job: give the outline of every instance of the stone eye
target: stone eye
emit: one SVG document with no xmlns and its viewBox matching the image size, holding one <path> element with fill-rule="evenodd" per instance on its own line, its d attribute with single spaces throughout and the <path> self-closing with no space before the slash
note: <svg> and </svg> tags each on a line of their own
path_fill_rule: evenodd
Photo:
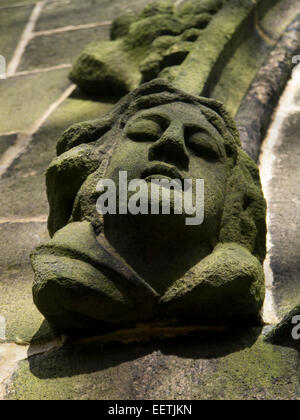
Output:
<svg viewBox="0 0 300 420">
<path fill-rule="evenodd" d="M 207 160 L 215 161 L 220 159 L 220 152 L 219 148 L 217 144 L 213 138 L 207 134 L 203 132 L 197 132 L 192 134 L 186 139 L 186 143 L 189 148 L 198 156 L 203 158 Z"/>
<path fill-rule="evenodd" d="M 159 124 L 153 120 L 147 119 L 140 119 L 132 122 L 125 128 L 125 132 L 128 137 L 133 140 L 142 142 L 145 141 L 157 141 L 161 136 L 163 132 Z"/>
</svg>

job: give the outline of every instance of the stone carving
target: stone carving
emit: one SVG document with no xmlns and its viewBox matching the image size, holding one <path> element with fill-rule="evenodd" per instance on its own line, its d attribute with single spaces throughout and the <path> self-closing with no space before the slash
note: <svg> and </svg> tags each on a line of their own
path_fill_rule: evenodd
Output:
<svg viewBox="0 0 300 420">
<path fill-rule="evenodd" d="M 113 22 L 111 30 L 111 40 L 92 44 L 86 48 L 76 61 L 70 75 L 71 80 L 82 89 L 91 94 L 112 95 L 122 96 L 137 87 L 142 83 L 152 80 L 158 77 L 172 81 L 178 70 L 178 66 L 182 63 L 193 48 L 194 43 L 217 12 L 227 0 L 209 0 L 199 1 L 191 0 L 187 2 L 180 8 L 176 9 L 172 0 L 155 2 L 147 6 L 139 15 L 128 13 L 118 18 Z"/>
<path fill-rule="evenodd" d="M 52 239 L 33 252 L 32 259 L 35 276 L 33 290 L 34 302 L 52 326 L 61 331 L 69 333 L 92 330 L 100 332 L 137 324 L 159 321 L 199 325 L 258 324 L 265 291 L 262 263 L 265 257 L 266 209 L 256 164 L 243 152 L 235 124 L 219 102 L 210 99 L 189 95 L 159 79 L 143 85 L 123 98 L 107 116 L 99 120 L 77 124 L 65 132 L 59 140 L 57 147 L 58 157 L 51 164 L 47 172 L 47 191 L 50 205 L 49 228 Z M 95 188 L 101 178 L 110 178 L 118 182 L 118 172 L 128 170 L 128 181 L 157 175 L 185 179 L 205 179 L 205 220 L 200 226 L 185 226 L 185 215 L 107 215 L 100 217 L 96 210 L 96 202 L 99 196 Z"/>
</svg>

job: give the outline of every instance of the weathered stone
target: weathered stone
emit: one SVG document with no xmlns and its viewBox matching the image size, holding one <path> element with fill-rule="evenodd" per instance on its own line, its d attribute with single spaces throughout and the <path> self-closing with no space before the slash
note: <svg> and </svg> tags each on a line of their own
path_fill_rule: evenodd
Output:
<svg viewBox="0 0 300 420">
<path fill-rule="evenodd" d="M 4 56 L 8 65 L 18 44 L 20 38 L 23 32 L 33 8 L 33 5 L 19 8 L 13 8 L 1 9 L 2 3 L 1 1 L 0 12 L 1 31 L 0 44 L 0 55 Z M 4 82 L 0 81 L 1 85 Z"/>
<path fill-rule="evenodd" d="M 270 345 L 257 338 L 259 333 L 243 328 L 244 332 L 231 341 L 229 330 L 219 336 L 214 328 L 210 338 L 197 333 L 195 339 L 179 337 L 171 342 L 158 342 L 149 334 L 151 344 L 142 343 L 127 345 L 79 345 L 71 343 L 63 349 L 27 358 L 6 374 L 7 382 L 2 383 L 3 372 L 8 360 L 14 357 L 13 347 L 22 347 L 22 358 L 26 357 L 27 347 L 9 344 L 9 359 L 2 358 L 3 345 L 0 344 L 0 400 L 8 392 L 7 399 L 273 399 L 299 399 L 299 351 L 285 347 Z M 76 95 L 66 100 L 48 120 L 33 138 L 28 149 L 11 166 L 0 183 L 0 240 L 2 251 L 0 258 L 0 338 L 3 338 L 3 315 L 6 321 L 5 341 L 22 343 L 51 341 L 52 337 L 49 327 L 32 303 L 31 289 L 33 276 L 28 261 L 28 255 L 32 247 L 48 239 L 45 223 L 35 221 L 48 212 L 44 183 L 44 172 L 55 153 L 55 140 L 64 129 L 76 122 L 98 118 L 97 122 L 79 123 L 60 137 L 57 154 L 63 157 L 65 151 L 74 150 L 84 142 L 91 146 L 110 129 L 109 118 L 100 123 L 99 117 L 111 108 L 110 102 L 98 102 Z M 298 192 L 299 155 L 297 137 L 299 130 L 297 104 L 293 102 L 294 112 L 286 121 L 274 148 L 273 174 L 268 197 L 270 213 L 269 226 L 271 237 L 270 261 L 274 276 L 274 310 L 280 318 L 300 302 L 297 223 L 299 219 Z M 212 97 L 221 101 L 229 112 L 234 116 L 251 81 L 272 47 L 299 9 L 299 0 L 270 0 L 256 3 L 264 6 L 257 9 L 256 26 L 249 21 L 235 34 L 236 44 L 228 43 L 229 54 L 219 56 L 217 51 L 211 68 L 216 77 L 207 92 Z M 55 82 L 50 73 L 0 81 L 2 104 L 0 116 L 0 154 L 16 141 L 16 135 L 1 136 L 4 133 L 28 129 L 61 94 L 67 86 L 60 81 L 66 79 L 64 70 Z M 115 39 L 121 40 L 127 33 L 129 17 L 148 2 L 142 0 L 74 0 L 47 2 L 34 30 L 44 30 L 109 20 L 120 13 L 130 12 L 124 20 L 116 20 Z M 166 80 L 174 81 L 180 70 L 180 62 L 205 30 L 196 28 L 210 19 L 210 26 L 219 13 L 206 14 L 207 9 L 183 12 L 187 1 L 180 6 L 181 16 L 186 15 L 193 28 L 185 31 L 182 36 L 162 36 L 153 42 L 158 53 L 148 55 L 143 74 L 149 79 L 158 74 L 160 62 L 164 68 L 159 75 Z M 1 24 L 0 53 L 10 58 L 26 23 L 20 16 L 31 11 L 33 7 L 13 7 L 18 4 L 34 4 L 38 0 L 2 0 L 0 8 Z M 31 69 L 46 65 L 57 65 L 66 57 L 71 57 L 76 48 L 75 30 L 67 33 L 71 43 L 69 52 L 64 46 L 65 36 L 49 36 L 47 42 L 32 43 L 26 55 L 30 52 Z M 87 212 L 94 199 L 89 196 L 77 205 L 74 220 Z M 51 49 L 52 58 L 40 53 L 40 58 L 30 50 L 33 45 Z M 148 324 L 130 331 L 133 335 L 148 331 Z M 194 6 L 218 3 L 213 1 L 195 0 Z M 229 244 L 220 257 L 227 255 L 236 244 Z M 260 113 L 254 105 L 247 115 Z M 279 345 L 295 345 L 287 340 L 280 340 Z M 94 187 L 94 180 L 89 178 L 91 192 Z M 241 262 L 247 253 L 242 247 Z M 8 10 L 3 15 L 3 7 L 13 6 Z M 60 54 L 53 42 L 59 42 Z M 150 134 L 151 130 L 145 126 L 145 133 Z M 23 89 L 24 79 L 29 87 Z M 124 337 L 127 331 L 123 329 L 120 333 Z M 151 260 L 146 268 L 151 271 Z M 12 378 L 7 377 L 16 369 Z M 294 96 L 299 101 L 300 93 Z M 117 337 L 113 331 L 109 336 Z M 282 65 L 276 65 L 276 72 Z"/>
<path fill-rule="evenodd" d="M 84 90 L 94 94 L 110 91 L 117 96 L 121 96 L 137 87 L 142 82 L 148 81 L 160 76 L 162 72 L 166 76 L 165 68 L 173 68 L 182 63 L 191 50 L 194 42 L 198 39 L 202 31 L 209 23 L 213 14 L 222 7 L 223 1 L 213 1 L 202 3 L 199 9 L 192 0 L 189 9 L 186 4 L 183 9 L 176 10 L 171 0 L 166 0 L 148 6 L 137 16 L 130 14 L 126 14 L 113 22 L 111 36 L 113 41 L 91 45 L 83 52 L 74 65 L 70 78 Z"/>
<path fill-rule="evenodd" d="M 261 264 L 265 256 L 265 204 L 261 189 L 257 167 L 242 150 L 234 123 L 221 105 L 213 100 L 190 96 L 161 81 L 157 80 L 143 86 L 127 96 L 102 120 L 74 126 L 65 133 L 58 143 L 59 157 L 51 163 L 47 173 L 47 189 L 50 206 L 49 226 L 50 234 L 56 233 L 51 242 L 39 248 L 32 256 L 36 279 L 33 290 L 35 303 L 51 324 L 64 332 L 93 329 L 103 330 L 159 319 L 174 320 L 178 322 L 208 324 L 259 323 L 259 314 L 264 298 L 264 278 Z M 185 215 L 106 215 L 102 221 L 96 210 L 98 195 L 96 186 L 101 178 L 107 177 L 118 183 L 119 170 L 127 171 L 129 181 L 168 173 L 172 177 L 205 179 L 205 220 L 201 226 L 185 226 Z M 109 161 L 107 169 L 102 164 Z"/>
<path fill-rule="evenodd" d="M 261 144 L 265 136 L 270 123 L 273 112 L 291 74 L 294 64 L 292 60 L 293 56 L 298 55 L 300 50 L 299 44 L 300 38 L 300 17 L 298 16 L 289 26 L 276 46 L 272 51 L 267 61 L 259 71 L 240 107 L 236 117 L 238 127 L 241 134 L 241 140 L 244 149 L 256 162 L 260 152 Z"/>
<path fill-rule="evenodd" d="M 80 25 L 98 22 L 108 21 L 117 17 L 126 12 L 138 12 L 146 5 L 152 2 L 152 0 L 122 0 L 121 2 L 118 0 L 103 0 L 99 1 L 91 0 L 85 0 L 84 2 L 80 0 L 73 0 L 69 2 L 60 1 L 56 2 L 49 2 L 44 9 L 37 23 L 37 31 L 49 30 L 61 27 Z"/>
<path fill-rule="evenodd" d="M 111 40 L 116 40 L 114 39 L 122 38 L 128 35 L 131 24 L 136 21 L 137 17 L 136 13 L 129 12 L 126 14 L 124 14 L 117 18 L 112 22 L 110 32 L 110 36 Z"/>
<path fill-rule="evenodd" d="M 0 156 L 10 147 L 14 144 L 18 136 L 18 134 L 7 134 L 9 135 L 0 136 Z"/>
<path fill-rule="evenodd" d="M 0 9 L 7 9 L 14 8 L 19 6 L 23 7 L 27 5 L 28 4 L 33 4 L 38 2 L 40 0 L 4 0 L 1 2 L 1 6 Z"/>
<path fill-rule="evenodd" d="M 273 292 L 275 308 L 280 319 L 299 303 L 300 289 L 299 279 L 300 271 L 299 253 L 300 245 L 300 239 L 298 233 L 300 224 L 299 191 L 298 185 L 299 181 L 299 164 L 300 160 L 299 143 L 299 130 L 300 126 L 299 121 L 300 113 L 292 110 L 290 114 L 286 116 L 278 134 L 277 143 L 273 151 L 274 161 L 272 171 L 272 178 L 269 185 L 269 201 L 268 199 L 270 224 L 269 231 L 271 240 L 274 245 L 270 251 L 270 263 L 274 279 L 274 288 Z M 291 97 L 290 104 L 293 104 Z"/>
<path fill-rule="evenodd" d="M 0 241 L 1 249 L 6 251 L 1 253 L 0 262 L 0 312 L 1 318 L 4 322 L 4 333 L 0 341 L 12 341 L 22 344 L 31 342 L 39 330 L 43 322 L 43 318 L 33 305 L 32 300 L 32 284 L 33 276 L 28 255 L 28 251 L 46 240 L 48 236 L 45 223 L 12 223 L 0 224 Z M 49 327 L 44 324 L 44 329 L 37 335 L 37 340 L 46 340 L 54 336 Z M 13 242 L 10 238 L 14 238 Z"/>
<path fill-rule="evenodd" d="M 255 12 L 257 8 L 264 0 L 260 0 L 255 3 L 249 0 L 242 2 L 233 0 L 225 3 L 224 7 L 217 13 L 194 44 L 192 51 L 183 62 L 173 82 L 175 86 L 191 94 L 197 94 L 209 97 L 222 72 L 223 69 L 234 52 L 246 37 L 249 31 L 253 29 L 255 19 Z"/>
<path fill-rule="evenodd" d="M 235 115 L 249 86 L 271 49 L 271 44 L 278 39 L 278 30 L 272 41 L 258 28 L 257 21 L 262 19 L 266 30 L 278 20 L 277 5 L 278 1 L 260 0 L 255 3 L 250 0 L 241 4 L 239 0 L 197 2 L 191 0 L 186 2 L 176 11 L 171 2 L 147 8 L 140 15 L 126 14 L 113 22 L 111 39 L 115 41 L 91 45 L 85 49 L 74 65 L 70 75 L 71 79 L 84 90 L 92 94 L 110 91 L 120 97 L 143 82 L 152 80 L 157 77 L 170 81 L 177 87 L 191 93 L 215 98 L 222 101 L 226 106 L 231 115 Z M 293 7 L 288 0 L 283 0 L 289 12 L 282 13 L 281 29 L 293 16 Z M 120 37 L 116 36 L 120 24 Z M 267 13 L 269 18 L 264 20 Z"/>
<path fill-rule="evenodd" d="M 21 363 L 7 386 L 8 393 L 5 399 L 18 400 L 34 399 L 38 400 L 171 400 L 299 400 L 299 372 L 298 351 L 265 343 L 257 330 L 247 330 L 243 332 L 228 332 L 221 334 L 197 335 L 179 340 L 153 341 L 149 343 L 105 345 L 100 344 L 72 345 L 41 355 L 34 356 Z"/>
<path fill-rule="evenodd" d="M 56 139 L 62 131 L 72 124 L 85 119 L 105 114 L 112 106 L 109 100 L 105 102 L 96 102 L 75 93 L 65 101 L 51 116 L 39 131 L 34 135 L 28 151 L 19 158 L 10 168 L 0 182 L 1 195 L 0 202 L 0 218 L 2 223 L 0 227 L 0 239 L 2 251 L 0 261 L 0 315 L 5 318 L 6 330 L 6 336 L 5 341 L 15 341 L 21 343 L 37 342 L 49 340 L 53 337 L 53 333 L 39 312 L 35 307 L 32 300 L 32 288 L 33 274 L 30 266 L 29 253 L 34 247 L 48 239 L 46 224 L 43 220 L 48 212 L 47 198 L 44 189 L 44 172 L 55 155 Z M 20 104 L 24 97 L 19 97 L 14 100 Z M 49 83 L 45 88 L 51 89 L 53 84 Z M 46 80 L 50 75 L 42 74 Z M 16 136 L 4 137 L 8 139 Z"/>
<path fill-rule="evenodd" d="M 72 31 L 72 42 L 70 42 L 70 33 L 66 32 L 49 35 L 42 35 L 34 38 L 30 41 L 22 58 L 19 70 L 22 71 L 34 70 L 32 69 L 54 67 L 63 64 L 69 64 L 73 62 L 87 43 L 98 40 L 105 40 L 109 38 L 109 25 L 92 28 Z"/>
<path fill-rule="evenodd" d="M 71 125 L 87 119 L 99 117 L 109 111 L 113 105 L 109 98 L 103 98 L 101 102 L 96 102 L 79 94 L 76 92 L 69 98 L 52 114 L 41 128 L 33 137 L 29 146 L 27 153 L 23 154 L 14 162 L 0 182 L 1 195 L 0 196 L 0 218 L 12 218 L 17 217 L 22 218 L 39 217 L 42 215 L 47 215 L 49 210 L 47 200 L 45 188 L 45 172 L 51 161 L 56 156 L 56 140 L 62 132 Z M 14 97 L 14 102 L 19 110 L 22 97 Z M 47 79 L 47 74 L 43 74 L 43 78 Z M 52 88 L 52 84 L 48 83 L 48 88 Z"/>
<path fill-rule="evenodd" d="M 288 313 L 279 324 L 270 331 L 267 336 L 266 340 L 274 344 L 291 347 L 300 350 L 300 333 L 299 335 L 300 328 L 296 326 L 300 324 L 300 303 Z"/>
<path fill-rule="evenodd" d="M 24 76 L 13 77 L 5 80 L 0 80 L 1 93 L 6 99 L 5 104 L 2 100 L 0 104 L 0 121 L 1 133 L 16 132 L 21 131 L 25 132 L 30 130 L 34 124 L 58 98 L 70 84 L 66 77 L 67 70 L 63 69 L 47 73 L 35 74 Z M 48 95 L 41 95 L 41 92 L 47 88 Z M 39 106 L 36 106 L 37 101 L 39 101 Z M 26 102 L 26 107 L 22 106 Z"/>
<path fill-rule="evenodd" d="M 273 5 L 267 10 L 263 8 L 259 12 L 258 17 L 260 21 L 260 27 L 267 38 L 278 40 L 285 31 L 289 24 L 294 20 L 300 9 L 300 0 L 279 0 L 273 1 L 269 4 Z"/>
</svg>

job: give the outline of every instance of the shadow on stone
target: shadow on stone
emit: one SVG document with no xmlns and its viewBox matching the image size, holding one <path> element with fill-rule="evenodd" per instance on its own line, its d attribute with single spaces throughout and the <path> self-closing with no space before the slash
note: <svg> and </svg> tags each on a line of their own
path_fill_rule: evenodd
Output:
<svg viewBox="0 0 300 420">
<path fill-rule="evenodd" d="M 199 333 L 179 338 L 160 340 L 155 340 L 150 343 L 141 343 L 123 344 L 117 343 L 105 344 L 99 343 L 80 345 L 76 345 L 69 343 L 62 348 L 51 352 L 29 358 L 30 371 L 35 376 L 41 379 L 51 379 L 68 377 L 102 371 L 129 362 L 143 363 L 143 358 L 155 352 L 159 352 L 166 361 L 169 356 L 175 356 L 186 359 L 192 359 L 196 362 L 202 359 L 217 359 L 253 346 L 259 337 L 261 332 L 261 327 L 241 330 L 234 330 L 218 333 Z"/>
<path fill-rule="evenodd" d="M 93 94 L 87 94 L 80 89 L 81 88 L 76 88 L 72 94 L 71 93 L 70 98 L 80 100 L 91 100 L 94 102 L 105 103 L 115 105 L 118 99 L 119 98 L 108 96 L 103 96 L 95 93 Z"/>
<path fill-rule="evenodd" d="M 44 319 L 39 328 L 33 336 L 31 340 L 31 344 L 34 345 L 45 343 L 53 340 L 59 337 L 57 335 L 46 320 L 45 321 Z"/>
</svg>

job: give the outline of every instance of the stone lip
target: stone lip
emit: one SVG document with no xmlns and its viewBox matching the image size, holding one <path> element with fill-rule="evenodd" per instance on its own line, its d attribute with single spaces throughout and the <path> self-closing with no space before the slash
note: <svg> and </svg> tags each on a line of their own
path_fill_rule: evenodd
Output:
<svg viewBox="0 0 300 420">
<path fill-rule="evenodd" d="M 87 336 L 80 338 L 71 339 L 68 341 L 74 344 L 111 343 L 120 343 L 127 344 L 135 342 L 148 342 L 154 339 L 165 340 L 165 339 L 188 336 L 199 335 L 210 335 L 222 333 L 238 329 L 229 326 L 197 325 L 186 325 L 170 320 L 170 322 L 159 322 L 143 324 L 138 324 L 132 328 L 126 328 L 106 333 L 101 335 L 91 336 Z"/>
<path fill-rule="evenodd" d="M 145 178 L 156 175 L 162 175 L 163 177 L 167 177 L 173 179 L 178 179 L 182 181 L 184 180 L 184 177 L 176 167 L 172 165 L 169 165 L 164 163 L 160 163 L 158 164 L 152 165 L 145 169 L 142 174 L 142 178 Z"/>
</svg>

